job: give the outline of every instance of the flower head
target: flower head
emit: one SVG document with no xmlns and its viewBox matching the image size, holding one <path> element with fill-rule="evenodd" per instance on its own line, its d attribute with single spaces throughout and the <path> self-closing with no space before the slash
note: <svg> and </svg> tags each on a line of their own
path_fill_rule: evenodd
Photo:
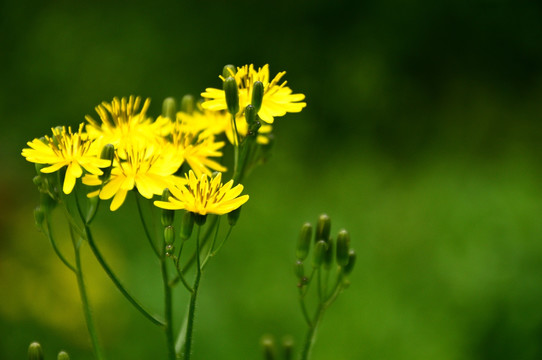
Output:
<svg viewBox="0 0 542 360">
<path fill-rule="evenodd" d="M 27 143 L 30 148 L 26 148 L 22 150 L 22 154 L 28 161 L 41 164 L 46 164 L 51 165 L 40 170 L 44 173 L 52 173 L 66 166 L 67 167 L 63 185 L 63 192 L 67 194 L 71 193 L 75 184 L 77 178 L 81 177 L 83 173 L 83 169 L 96 176 L 101 175 L 103 172 L 99 169 L 110 166 L 110 161 L 104 159 L 100 159 L 97 144 L 90 139 L 82 130 L 84 124 L 80 124 L 78 131 L 74 134 L 70 127 L 60 127 L 52 129 L 52 137 L 46 136 L 42 139 L 36 139 Z"/>
<path fill-rule="evenodd" d="M 202 215 L 213 214 L 222 215 L 230 212 L 238 208 L 250 199 L 248 195 L 239 196 L 243 190 L 243 186 L 239 184 L 233 187 L 233 179 L 225 184 L 221 184 L 221 173 L 218 173 L 214 178 L 210 178 L 204 173 L 198 178 L 191 170 L 187 177 L 188 186 L 175 186 L 169 189 L 172 195 L 167 202 L 163 201 L 155 201 L 154 204 L 160 208 L 173 210 L 184 209 L 193 213 Z"/>
<path fill-rule="evenodd" d="M 239 90 L 239 108 L 243 111 L 247 105 L 251 103 L 252 99 L 253 83 L 260 80 L 264 86 L 263 100 L 258 115 L 262 120 L 268 123 L 273 123 L 275 117 L 283 116 L 288 112 L 299 112 L 306 106 L 306 102 L 299 102 L 305 99 L 305 94 L 292 94 L 292 90 L 286 86 L 286 81 L 279 83 L 286 72 L 285 71 L 278 73 L 270 82 L 269 70 L 269 66 L 265 65 L 256 71 L 252 64 L 238 67 L 235 74 L 231 74 L 236 80 Z M 200 95 L 206 99 L 202 104 L 203 108 L 215 111 L 227 109 L 225 94 L 223 90 L 212 88 L 208 88 Z M 224 81 L 224 76 L 219 76 Z"/>
</svg>

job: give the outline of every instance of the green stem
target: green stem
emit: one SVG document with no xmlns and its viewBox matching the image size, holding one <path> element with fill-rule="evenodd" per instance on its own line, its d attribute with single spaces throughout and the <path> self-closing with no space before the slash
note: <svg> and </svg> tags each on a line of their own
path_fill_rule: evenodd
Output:
<svg viewBox="0 0 542 360">
<path fill-rule="evenodd" d="M 76 272 L 77 272 L 76 268 L 64 257 L 57 245 L 53 235 L 52 236 L 52 231 L 51 222 L 49 216 L 49 214 L 46 214 L 46 226 L 47 228 L 45 232 L 56 254 L 59 258 L 69 269 L 75 273 Z"/>
<path fill-rule="evenodd" d="M 198 225 L 197 237 L 196 242 L 196 275 L 192 293 L 190 298 L 187 323 L 186 332 L 186 336 L 183 360 L 189 360 L 191 355 L 191 350 L 193 335 L 194 318 L 196 306 L 197 297 L 201 274 L 200 253 L 200 246 L 199 242 L 200 238 L 200 232 L 201 226 Z"/>
<path fill-rule="evenodd" d="M 118 289 L 131 304 L 140 312 L 152 322 L 157 325 L 165 326 L 164 321 L 160 319 L 155 315 L 150 314 L 126 289 L 109 266 L 105 261 L 101 253 L 97 247 L 94 241 L 92 234 L 88 225 L 85 225 L 85 229 L 86 237 L 90 246 L 90 247 L 96 258 L 106 273 Z"/>
<path fill-rule="evenodd" d="M 312 348 L 316 339 L 316 333 L 319 323 L 324 312 L 325 308 L 323 304 L 319 304 L 316 313 L 312 322 L 307 331 L 303 348 L 301 353 L 300 360 L 309 360 Z"/>
<path fill-rule="evenodd" d="M 74 248 L 75 256 L 76 269 L 75 273 L 76 275 L 84 314 L 87 326 L 88 331 L 90 336 L 93 348 L 95 355 L 98 360 L 104 359 L 101 347 L 100 347 L 94 322 L 92 316 L 85 284 L 84 282 L 83 275 L 80 253 L 80 249 L 81 241 L 77 242 L 74 235 L 74 231 L 70 225 L 70 232 Z"/>
<path fill-rule="evenodd" d="M 160 258 L 160 254 L 156 245 L 154 241 L 153 240 L 147 225 L 144 218 L 140 202 L 140 199 L 139 194 L 135 193 L 136 200 L 139 216 L 145 232 L 147 238 L 156 256 Z"/>
<path fill-rule="evenodd" d="M 164 330 L 166 335 L 166 339 L 168 352 L 168 358 L 171 360 L 175 360 L 175 352 L 174 345 L 172 313 L 172 299 L 171 288 L 169 285 L 168 275 L 165 254 L 161 257 L 161 265 L 162 279 L 164 288 L 165 310 L 165 321 Z"/>
<path fill-rule="evenodd" d="M 307 324 L 310 328 L 312 326 L 312 322 L 309 315 L 308 314 L 307 308 L 305 302 L 304 296 L 302 288 L 300 288 L 299 291 L 300 292 L 299 297 L 300 304 L 304 318 L 307 323 Z"/>
</svg>

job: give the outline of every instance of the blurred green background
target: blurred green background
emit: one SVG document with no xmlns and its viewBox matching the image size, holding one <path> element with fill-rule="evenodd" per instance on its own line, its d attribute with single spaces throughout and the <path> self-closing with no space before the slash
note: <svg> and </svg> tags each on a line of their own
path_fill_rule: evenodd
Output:
<svg viewBox="0 0 542 360">
<path fill-rule="evenodd" d="M 291 89 L 307 95 L 307 109 L 275 121 L 276 142 L 272 158 L 245 182 L 251 197 L 229 243 L 204 274 L 197 318 L 193 359 L 260 359 L 258 340 L 266 332 L 279 338 L 290 333 L 300 347 L 305 327 L 298 308 L 293 271 L 294 247 L 300 225 L 326 211 L 332 218 L 332 233 L 347 227 L 359 256 L 350 287 L 326 313 L 312 359 L 542 359 L 542 100 L 542 4 L 531 1 L 434 2 L 430 1 L 219 1 L 86 2 L 58 1 L 30 2 L 7 0 L 0 3 L 0 116 L 0 142 L 3 164 L 0 179 L 0 359 L 23 359 L 30 341 L 41 341 L 50 360 L 63 348 L 77 360 L 92 359 L 74 276 L 57 260 L 45 237 L 34 226 L 32 212 L 39 196 L 31 181 L 35 169 L 19 155 L 27 140 L 47 134 L 54 125 L 78 125 L 101 101 L 132 94 L 153 98 L 150 113 L 158 115 L 163 97 L 200 93 L 206 87 L 220 87 L 218 76 L 224 64 L 270 64 L 272 75 L 284 69 Z M 109 359 L 152 359 L 165 357 L 163 334 L 127 305 L 85 249 L 88 281 L 99 329 Z M 134 207 L 126 206 L 107 218 L 103 211 L 97 220 L 96 238 L 125 282 L 154 312 L 162 311 L 159 269 L 138 227 L 133 225 Z M 178 310 L 185 310 L 187 295 L 176 293 Z"/>
</svg>

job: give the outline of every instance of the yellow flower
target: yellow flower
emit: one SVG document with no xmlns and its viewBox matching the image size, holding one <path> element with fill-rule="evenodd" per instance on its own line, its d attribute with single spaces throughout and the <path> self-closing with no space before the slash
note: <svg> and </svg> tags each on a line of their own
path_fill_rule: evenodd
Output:
<svg viewBox="0 0 542 360">
<path fill-rule="evenodd" d="M 288 112 L 299 112 L 306 106 L 306 102 L 299 102 L 305 99 L 305 94 L 292 94 L 292 90 L 286 86 L 286 81 L 279 85 L 279 82 L 286 72 L 284 71 L 279 73 L 269 82 L 269 67 L 267 64 L 256 71 L 252 64 L 236 68 L 238 69 L 234 76 L 239 88 L 239 97 L 240 113 L 242 113 L 247 105 L 251 103 L 252 97 L 253 82 L 260 81 L 264 84 L 264 92 L 262 104 L 257 116 L 267 123 L 273 123 L 275 117 L 283 116 Z M 212 88 L 208 88 L 200 95 L 206 99 L 202 104 L 203 108 L 214 111 L 227 109 L 224 90 Z M 219 76 L 224 81 L 224 76 Z"/>
<path fill-rule="evenodd" d="M 85 117 L 88 122 L 86 130 L 92 138 L 98 138 L 103 145 L 110 143 L 118 149 L 123 149 L 130 146 L 143 147 L 161 141 L 162 136 L 167 135 L 171 128 L 171 121 L 167 118 L 161 118 L 155 122 L 146 116 L 146 113 L 150 104 L 150 99 L 146 99 L 140 111 L 141 97 L 130 96 L 129 99 L 123 98 L 114 98 L 111 103 L 104 102 L 95 108 L 102 122 L 95 121 L 89 114 Z"/>
<path fill-rule="evenodd" d="M 198 179 L 191 170 L 187 178 L 188 182 L 187 186 L 176 186 L 169 188 L 170 192 L 174 196 L 170 196 L 167 202 L 163 201 L 155 201 L 154 204 L 158 207 L 165 209 L 175 210 L 184 209 L 190 212 L 202 215 L 213 214 L 222 215 L 230 212 L 238 208 L 250 199 L 248 195 L 239 196 L 243 190 L 243 186 L 239 184 L 232 188 L 233 184 L 233 179 L 225 184 L 221 184 L 221 172 L 211 179 L 204 173 Z"/>
<path fill-rule="evenodd" d="M 181 164 L 179 160 L 174 158 L 171 153 L 159 154 L 163 150 L 152 146 L 144 148 L 129 147 L 121 155 L 117 154 L 111 174 L 110 178 L 101 189 L 88 194 L 88 197 L 99 196 L 101 200 L 113 199 L 110 206 L 111 211 L 117 210 L 123 203 L 126 197 L 127 193 L 135 187 L 141 195 L 149 199 L 154 195 L 160 195 L 165 187 L 171 187 L 185 183 L 184 179 L 173 175 L 178 169 Z M 86 185 L 95 186 L 102 185 L 102 181 L 96 176 L 84 176 L 83 181 Z"/>
<path fill-rule="evenodd" d="M 52 137 L 45 136 L 44 140 L 36 139 L 27 143 L 30 148 L 26 148 L 22 150 L 22 154 L 28 161 L 41 164 L 47 164 L 51 165 L 40 170 L 44 173 L 52 173 L 66 166 L 67 167 L 63 185 L 63 192 L 67 194 L 71 193 L 75 184 L 77 178 L 81 177 L 83 173 L 83 169 L 96 176 L 104 174 L 99 168 L 109 167 L 110 161 L 99 158 L 97 144 L 90 140 L 87 135 L 82 131 L 84 124 L 80 124 L 78 132 L 72 133 L 70 126 L 66 131 L 66 127 L 52 129 Z"/>
</svg>

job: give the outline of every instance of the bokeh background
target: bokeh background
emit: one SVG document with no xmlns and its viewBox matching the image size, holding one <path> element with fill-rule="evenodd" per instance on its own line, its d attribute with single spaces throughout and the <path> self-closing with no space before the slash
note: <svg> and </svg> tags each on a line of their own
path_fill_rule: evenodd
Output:
<svg viewBox="0 0 542 360">
<path fill-rule="evenodd" d="M 305 327 L 298 308 L 292 265 L 299 226 L 326 211 L 332 218 L 332 233 L 347 227 L 359 256 L 350 287 L 326 313 L 312 359 L 417 359 L 542 359 L 542 46 L 542 4 L 532 1 L 435 2 L 431 1 L 205 1 L 92 2 L 4 0 L 0 4 L 0 151 L 3 159 L 0 180 L 0 359 L 22 359 L 30 342 L 41 341 L 49 360 L 64 348 L 77 360 L 92 359 L 74 278 L 55 257 L 45 237 L 34 227 L 32 211 L 39 198 L 32 181 L 35 169 L 19 155 L 26 142 L 49 132 L 52 125 L 77 125 L 102 101 L 132 94 L 153 98 L 150 113 L 158 116 L 164 97 L 200 93 L 206 87 L 220 87 L 218 76 L 224 64 L 270 64 L 272 74 L 284 70 L 291 89 L 307 94 L 307 109 L 276 121 L 276 142 L 270 162 L 255 171 L 245 184 L 251 197 L 229 243 L 204 274 L 197 316 L 194 359 L 258 359 L 260 335 L 293 336 L 300 347 Z M 101 337 L 110 359 L 154 359 L 165 358 L 163 334 L 127 305 L 91 257 L 85 255 L 86 275 Z M 134 207 L 126 206 L 110 217 L 101 212 L 96 223 L 97 240 L 126 284 L 155 312 L 162 311 L 159 269 L 136 224 Z M 176 303 L 180 311 L 186 307 L 187 295 L 177 292 Z"/>
</svg>

